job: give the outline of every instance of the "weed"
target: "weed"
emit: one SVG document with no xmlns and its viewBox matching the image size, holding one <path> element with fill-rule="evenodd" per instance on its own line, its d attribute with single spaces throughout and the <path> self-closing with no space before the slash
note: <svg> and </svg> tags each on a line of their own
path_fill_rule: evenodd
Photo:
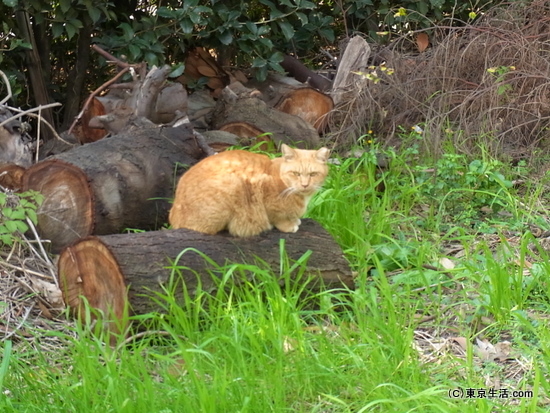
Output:
<svg viewBox="0 0 550 413">
<path fill-rule="evenodd" d="M 29 226 L 27 219 L 32 223 L 36 225 L 37 221 L 36 209 L 41 203 L 43 199 L 42 195 L 35 191 L 30 191 L 19 194 L 8 193 L 0 191 L 0 245 L 4 244 L 10 246 L 19 239 L 19 235 L 29 230 Z"/>
</svg>

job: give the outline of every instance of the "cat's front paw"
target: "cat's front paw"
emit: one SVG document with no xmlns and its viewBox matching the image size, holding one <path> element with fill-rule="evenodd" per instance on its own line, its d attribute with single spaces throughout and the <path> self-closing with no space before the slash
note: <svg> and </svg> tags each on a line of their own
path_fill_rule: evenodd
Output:
<svg viewBox="0 0 550 413">
<path fill-rule="evenodd" d="M 282 232 L 293 233 L 297 232 L 301 223 L 301 219 L 296 219 L 298 220 L 282 222 L 275 224 L 275 227 Z"/>
</svg>

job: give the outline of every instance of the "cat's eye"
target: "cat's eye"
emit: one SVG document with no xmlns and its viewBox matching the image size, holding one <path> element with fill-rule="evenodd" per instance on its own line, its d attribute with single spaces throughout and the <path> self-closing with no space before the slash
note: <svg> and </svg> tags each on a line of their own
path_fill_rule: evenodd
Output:
<svg viewBox="0 0 550 413">
<path fill-rule="evenodd" d="M 317 172 L 312 172 L 308 175 L 311 177 L 314 177 L 319 175 L 319 173 Z"/>
<path fill-rule="evenodd" d="M 295 176 L 299 177 L 301 175 L 300 172 L 296 171 L 294 171 L 291 173 Z"/>
</svg>

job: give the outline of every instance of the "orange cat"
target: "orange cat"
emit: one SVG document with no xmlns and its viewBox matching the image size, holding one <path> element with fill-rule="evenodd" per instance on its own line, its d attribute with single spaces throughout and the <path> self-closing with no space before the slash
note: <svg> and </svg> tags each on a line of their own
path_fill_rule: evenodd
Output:
<svg viewBox="0 0 550 413">
<path fill-rule="evenodd" d="M 310 150 L 292 149 L 283 143 L 282 148 L 283 157 L 272 159 L 265 155 L 256 154 L 241 150 L 228 151 L 208 157 L 189 169 L 179 181 L 169 219 L 173 228 L 185 228 L 209 234 L 214 234 L 226 228 L 233 236 L 244 237 L 253 236 L 276 227 L 283 232 L 296 232 L 301 222 L 299 218 L 303 216 L 310 199 L 323 183 L 328 172 L 327 161 L 329 154 L 329 149 Z"/>
</svg>

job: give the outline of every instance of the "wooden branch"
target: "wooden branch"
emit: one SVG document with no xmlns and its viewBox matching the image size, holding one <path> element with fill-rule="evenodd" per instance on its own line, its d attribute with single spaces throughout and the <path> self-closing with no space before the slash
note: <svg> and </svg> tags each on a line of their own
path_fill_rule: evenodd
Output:
<svg viewBox="0 0 550 413">
<path fill-rule="evenodd" d="M 300 82 L 309 84 L 311 86 L 322 91 L 327 91 L 331 89 L 332 82 L 328 79 L 312 71 L 304 65 L 298 60 L 291 56 L 285 55 L 281 65 L 290 75 Z"/>
<path fill-rule="evenodd" d="M 124 69 L 129 69 L 133 67 L 137 67 L 141 65 L 130 64 L 122 61 L 106 51 L 96 44 L 94 44 L 93 46 L 92 44 L 92 49 L 104 57 L 110 62 L 114 63 L 118 66 Z"/>
<path fill-rule="evenodd" d="M 144 117 L 151 120 L 151 113 L 153 112 L 155 105 L 154 103 L 168 75 L 171 71 L 170 65 L 166 65 L 161 68 L 154 67 L 149 72 L 140 86 L 139 91 L 135 95 L 135 104 L 130 106 L 135 107 L 135 115 L 138 117 Z"/>
<path fill-rule="evenodd" d="M 118 74 L 108 81 L 103 84 L 95 90 L 90 95 L 86 101 L 81 111 L 75 119 L 68 131 L 70 135 L 78 122 L 82 117 L 85 111 L 88 107 L 95 96 L 122 77 L 125 73 L 129 71 L 129 67 L 125 67 L 125 68 L 118 73 Z"/>
</svg>

